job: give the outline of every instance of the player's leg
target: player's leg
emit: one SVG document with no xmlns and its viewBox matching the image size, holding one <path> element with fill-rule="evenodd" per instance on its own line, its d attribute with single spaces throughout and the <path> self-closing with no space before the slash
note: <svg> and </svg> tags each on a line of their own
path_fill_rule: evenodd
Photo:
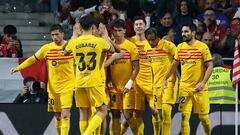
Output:
<svg viewBox="0 0 240 135">
<path fill-rule="evenodd" d="M 127 92 L 129 93 L 124 94 L 123 101 L 123 113 L 126 120 L 132 131 L 134 135 L 137 135 L 138 132 L 137 121 L 135 117 L 133 117 L 133 114 L 135 110 L 135 98 L 136 92 L 131 89 L 131 91 Z M 123 127 L 125 127 L 124 125 Z"/>
<path fill-rule="evenodd" d="M 128 129 L 129 125 L 127 121 L 125 120 L 124 120 L 121 125 L 121 130 L 120 135 L 126 134 L 125 133 Z"/>
<path fill-rule="evenodd" d="M 73 91 L 71 90 L 67 91 L 69 92 L 61 93 L 60 95 L 61 109 L 62 107 L 61 116 L 61 135 L 68 135 L 70 127 L 70 110 L 72 106 L 73 95 Z"/>
<path fill-rule="evenodd" d="M 58 134 L 59 135 L 61 135 L 61 112 L 55 112 L 55 116 L 54 114 L 55 118 L 55 124 Z"/>
<path fill-rule="evenodd" d="M 48 94 L 48 112 L 55 112 L 55 124 L 58 134 L 61 135 L 61 109 L 60 100 L 60 96 L 56 94 L 54 94 L 49 91 Z"/>
<path fill-rule="evenodd" d="M 158 100 L 156 94 L 155 96 L 152 94 L 150 95 L 145 96 L 147 97 L 147 100 L 149 104 L 152 114 L 152 119 L 153 129 L 154 135 L 158 135 L 160 134 L 161 124 L 161 119 L 159 119 L 163 117 L 160 117 L 160 113 L 156 107 L 155 108 L 155 104 L 154 100 L 155 101 L 157 102 L 160 98 Z"/>
<path fill-rule="evenodd" d="M 105 118 L 107 114 L 107 101 L 106 97 L 105 88 L 103 87 L 95 87 L 91 88 L 88 88 L 89 96 L 90 102 L 91 100 L 91 105 L 96 107 L 97 111 L 95 115 L 93 116 L 91 120 L 88 124 L 88 126 L 85 132 L 84 131 L 84 135 L 90 135 L 99 127 L 100 127 L 102 122 Z"/>
<path fill-rule="evenodd" d="M 144 133 L 144 127 L 143 114 L 145 107 L 145 95 L 143 91 L 137 86 L 136 87 L 135 103 L 135 115 L 137 123 L 138 131 L 138 135 L 143 135 Z"/>
<path fill-rule="evenodd" d="M 210 108 L 209 101 L 208 91 L 207 90 L 203 90 L 194 94 L 194 112 L 197 113 L 198 113 L 198 117 L 200 120 L 205 131 L 205 133 L 206 135 L 210 135 L 211 133 L 211 122 L 208 115 L 209 113 Z"/>
<path fill-rule="evenodd" d="M 151 102 L 153 102 L 154 106 L 153 108 L 152 106 L 152 113 L 153 117 L 152 118 L 152 122 L 153 126 L 154 134 L 159 135 L 160 133 L 161 128 L 162 130 L 162 118 L 163 120 L 162 111 L 162 92 L 160 87 L 158 88 L 154 88 L 153 91 L 153 97 L 152 101 L 150 100 L 150 104 L 152 104 Z"/>
<path fill-rule="evenodd" d="M 91 105 L 89 100 L 88 97 L 88 93 L 86 89 L 81 88 L 77 88 L 75 92 L 75 97 L 76 107 L 80 108 L 79 109 L 79 116 L 80 114 L 79 125 L 80 133 L 83 134 L 86 130 L 88 126 L 88 121 L 90 117 L 91 111 L 90 105 Z"/>
<path fill-rule="evenodd" d="M 189 94 L 189 93 L 180 89 L 179 104 L 179 111 L 183 112 L 182 113 L 181 131 L 182 135 L 190 135 L 190 127 L 189 122 L 191 114 L 193 102 L 192 104 L 192 98 Z"/>
<path fill-rule="evenodd" d="M 110 133 L 110 135 L 119 135 L 121 131 L 120 115 L 121 114 L 120 110 L 122 110 L 123 106 L 122 102 L 123 96 L 123 94 L 121 93 L 112 93 L 111 91 L 110 96 L 110 105 L 112 117 L 111 118 Z"/>
<path fill-rule="evenodd" d="M 178 90 L 178 83 L 175 83 L 171 85 L 171 81 L 170 83 L 169 81 L 168 86 L 165 90 L 162 97 L 162 118 L 163 116 L 162 125 L 162 132 L 161 130 L 162 135 L 171 135 L 170 128 L 171 130 L 171 115 L 173 106 L 176 102 L 176 98 Z M 176 82 L 178 82 L 177 80 Z"/>
</svg>

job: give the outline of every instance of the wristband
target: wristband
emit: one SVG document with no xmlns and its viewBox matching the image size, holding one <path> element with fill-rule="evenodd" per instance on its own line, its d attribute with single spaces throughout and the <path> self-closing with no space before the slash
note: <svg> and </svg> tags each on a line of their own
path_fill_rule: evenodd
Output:
<svg viewBox="0 0 240 135">
<path fill-rule="evenodd" d="M 130 79 L 127 83 L 126 82 L 125 88 L 130 90 L 133 84 L 133 80 Z"/>
</svg>

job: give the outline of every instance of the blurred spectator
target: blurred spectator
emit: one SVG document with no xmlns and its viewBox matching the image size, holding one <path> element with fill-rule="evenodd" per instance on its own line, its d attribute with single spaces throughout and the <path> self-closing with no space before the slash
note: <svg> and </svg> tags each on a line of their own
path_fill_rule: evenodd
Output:
<svg viewBox="0 0 240 135">
<path fill-rule="evenodd" d="M 146 23 L 146 28 L 148 28 L 156 25 L 157 21 L 156 23 L 157 19 L 155 10 L 155 6 L 153 2 L 146 1 L 143 3 L 142 12 L 143 12 L 147 25 Z"/>
<path fill-rule="evenodd" d="M 135 35 L 133 28 L 133 21 L 132 23 L 131 19 L 127 18 L 128 10 L 127 11 L 128 7 L 128 4 L 125 2 L 120 1 L 116 3 L 115 4 L 114 8 L 118 11 L 118 18 L 124 20 L 125 20 L 126 28 L 126 32 L 125 36 L 127 37 L 131 37 Z"/>
<path fill-rule="evenodd" d="M 211 54 L 217 53 L 217 51 L 213 44 L 214 40 L 214 38 L 212 34 L 208 32 L 205 32 L 202 36 L 201 42 L 202 41 L 203 42 L 209 47 Z"/>
<path fill-rule="evenodd" d="M 159 22 L 158 23 L 157 28 L 159 31 L 158 33 L 160 37 L 164 37 L 166 34 L 167 36 L 167 34 L 169 27 L 172 27 L 173 25 L 173 20 L 171 12 L 167 11 L 163 12 L 162 14 L 160 14 L 158 18 L 159 18 Z"/>
<path fill-rule="evenodd" d="M 181 42 L 182 42 L 181 30 L 182 24 L 187 24 L 192 25 L 193 23 L 192 13 L 190 5 L 191 4 L 187 1 L 189 0 L 180 0 L 180 1 L 177 6 L 178 10 L 178 14 L 174 17 L 174 27 L 176 31 L 176 38 L 175 43 L 178 44 Z"/>
<path fill-rule="evenodd" d="M 175 30 L 171 27 L 169 27 L 167 31 L 167 35 L 166 35 L 163 37 L 162 38 L 172 42 L 174 43 L 176 34 Z"/>
<path fill-rule="evenodd" d="M 235 18 L 231 21 L 230 28 L 225 34 L 225 35 L 222 40 L 223 44 L 225 45 L 228 50 L 226 55 L 223 56 L 227 57 L 231 57 L 231 59 L 234 55 L 234 49 L 235 41 L 237 38 L 237 36 L 240 31 L 240 18 Z"/>
<path fill-rule="evenodd" d="M 223 25 L 220 24 L 219 20 L 216 20 L 216 16 L 215 11 L 213 8 L 207 8 L 209 9 L 205 9 L 204 14 L 204 21 L 203 21 L 205 25 L 206 25 L 209 32 L 211 32 L 214 37 L 214 46 L 218 48 L 222 48 L 224 47 L 224 43 L 222 42 L 224 35 L 225 37 L 226 30 L 223 26 Z"/>
<path fill-rule="evenodd" d="M 140 1 L 138 0 L 128 0 L 128 16 L 131 20 L 132 19 L 136 16 L 141 16 L 142 14 L 142 12 L 140 6 Z"/>
<path fill-rule="evenodd" d="M 0 57 L 15 57 L 20 58 L 18 57 L 23 57 L 22 49 L 22 45 L 20 40 L 19 39 L 18 40 L 16 35 L 17 31 L 16 27 L 12 25 L 8 25 L 4 27 L 3 32 L 3 36 L 0 37 L 0 44 L 1 42 L 0 49 Z"/>
<path fill-rule="evenodd" d="M 158 15 L 162 14 L 167 11 L 169 11 L 172 16 L 175 16 L 177 12 L 177 0 L 159 0 L 159 2 L 157 4 L 156 10 Z"/>
<path fill-rule="evenodd" d="M 70 20 L 70 12 L 71 4 L 71 0 L 57 0 L 57 6 L 58 4 L 57 9 L 57 14 L 61 22 L 61 25 L 68 25 Z"/>
<path fill-rule="evenodd" d="M 228 18 L 229 19 L 232 17 L 235 12 L 236 12 L 237 8 L 233 6 L 230 2 L 230 0 L 218 0 L 217 3 L 218 1 L 217 5 L 217 9 L 218 11 L 222 11 Z"/>
<path fill-rule="evenodd" d="M 219 24 L 223 25 L 225 29 L 226 28 L 227 28 L 229 27 L 228 20 L 224 13 L 221 13 L 223 12 L 217 10 L 216 7 L 216 1 L 214 0 L 206 0 L 204 6 L 204 11 L 199 14 L 197 18 L 199 19 L 197 20 L 203 21 L 204 19 L 204 13 L 206 9 L 212 8 L 214 10 L 216 18 L 216 20 L 219 20 Z"/>
<path fill-rule="evenodd" d="M 210 103 L 213 104 L 235 104 L 235 91 L 233 87 L 232 88 L 231 74 L 231 70 L 226 68 L 224 68 L 224 64 L 221 55 L 217 54 L 213 54 L 213 66 L 214 66 L 212 74 L 209 79 L 208 81 L 209 93 Z"/>
<path fill-rule="evenodd" d="M 40 83 L 42 82 L 37 81 L 32 77 L 27 77 L 25 78 L 24 79 L 23 84 L 24 84 L 23 88 L 22 88 L 20 93 L 16 98 L 14 101 L 14 103 L 47 103 L 47 97 L 46 90 L 44 89 L 45 87 Z"/>
<path fill-rule="evenodd" d="M 196 32 L 196 38 L 197 40 L 201 40 L 202 39 L 202 35 L 206 32 L 207 32 L 207 28 L 205 24 L 203 22 L 199 21 L 196 19 L 194 19 L 193 22 L 196 26 L 197 27 Z"/>
</svg>

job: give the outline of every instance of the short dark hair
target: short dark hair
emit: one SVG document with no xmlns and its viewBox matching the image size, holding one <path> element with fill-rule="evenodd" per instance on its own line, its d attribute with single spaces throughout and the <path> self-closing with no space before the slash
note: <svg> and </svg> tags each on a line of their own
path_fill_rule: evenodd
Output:
<svg viewBox="0 0 240 135">
<path fill-rule="evenodd" d="M 146 26 L 146 21 L 144 17 L 142 16 L 135 16 L 133 19 L 133 23 L 135 23 L 135 21 L 140 20 L 142 20 L 145 24 Z"/>
<path fill-rule="evenodd" d="M 6 34 L 16 34 L 17 32 L 17 30 L 15 26 L 13 25 L 6 25 L 3 29 L 3 33 Z"/>
<path fill-rule="evenodd" d="M 87 15 L 82 17 L 81 16 L 79 23 L 80 21 L 80 24 L 83 30 L 89 30 L 92 26 L 93 25 L 95 24 L 95 21 L 93 16 L 91 15 Z"/>
<path fill-rule="evenodd" d="M 145 32 L 145 36 L 152 34 L 155 34 L 155 36 L 158 36 L 158 31 L 155 27 L 152 27 L 148 28 Z"/>
<path fill-rule="evenodd" d="M 24 77 L 23 84 L 26 85 L 26 83 L 32 81 L 36 81 L 34 77 L 30 76 L 25 78 Z"/>
<path fill-rule="evenodd" d="M 195 31 L 196 31 L 196 25 L 194 24 L 182 24 L 182 27 L 181 28 L 185 27 L 183 26 L 189 27 L 192 32 Z"/>
<path fill-rule="evenodd" d="M 114 28 L 121 28 L 126 29 L 126 25 L 124 20 L 120 19 L 116 19 L 112 21 L 111 26 L 112 28 L 116 27 Z"/>
<path fill-rule="evenodd" d="M 59 32 L 63 32 L 63 27 L 59 24 L 53 24 L 50 28 L 50 32 L 54 31 L 55 30 L 59 30 Z"/>
</svg>

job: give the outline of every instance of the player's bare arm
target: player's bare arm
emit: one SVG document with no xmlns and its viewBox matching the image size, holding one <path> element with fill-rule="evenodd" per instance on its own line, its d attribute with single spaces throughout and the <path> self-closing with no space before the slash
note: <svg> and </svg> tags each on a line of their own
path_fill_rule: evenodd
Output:
<svg viewBox="0 0 240 135">
<path fill-rule="evenodd" d="M 132 65 L 133 69 L 131 76 L 129 80 L 125 86 L 123 92 L 124 93 L 130 92 L 129 91 L 132 87 L 134 81 L 139 71 L 139 61 L 137 60 L 134 61 L 132 61 Z"/>
<path fill-rule="evenodd" d="M 162 88 L 162 92 L 164 92 L 164 89 L 167 85 L 167 81 L 170 76 L 175 72 L 176 72 L 176 70 L 178 66 L 180 63 L 180 61 L 174 59 L 171 65 L 164 78 L 161 88 Z"/>
<path fill-rule="evenodd" d="M 207 70 L 206 71 L 204 77 L 202 81 L 198 83 L 195 89 L 197 91 L 201 91 L 204 87 L 212 73 L 213 69 L 213 62 L 211 61 L 207 61 L 206 63 L 205 61 L 205 66 Z"/>
</svg>

